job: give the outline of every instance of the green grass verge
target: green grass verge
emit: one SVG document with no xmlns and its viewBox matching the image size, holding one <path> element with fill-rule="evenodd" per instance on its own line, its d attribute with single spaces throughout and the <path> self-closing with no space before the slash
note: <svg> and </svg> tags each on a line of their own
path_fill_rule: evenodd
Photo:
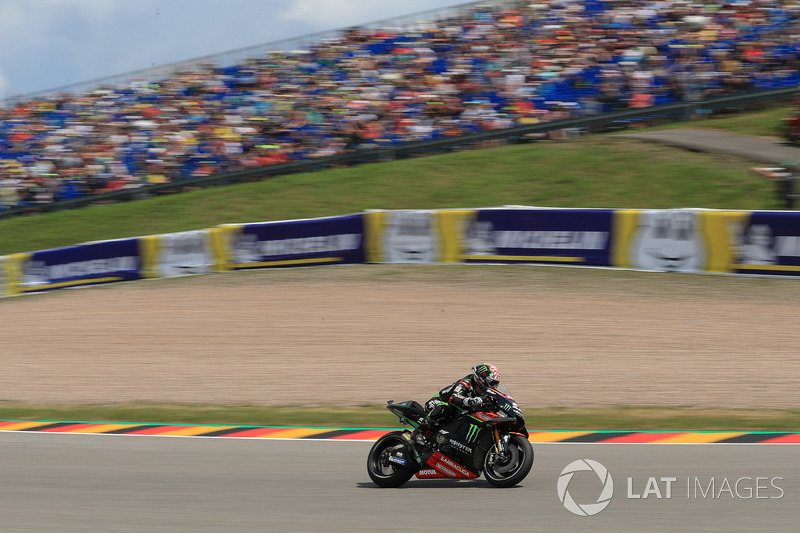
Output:
<svg viewBox="0 0 800 533">
<path fill-rule="evenodd" d="M 2 403 L 0 407 L 0 420 L 11 420 L 113 422 L 230 425 L 327 427 L 386 428 L 398 427 L 397 419 L 382 406 L 336 407 L 313 407 L 287 406 L 283 407 L 143 404 L 117 405 L 49 406 Z M 745 409 L 737 410 L 652 407 L 597 407 L 593 408 L 529 408 L 524 410 L 529 430 L 618 430 L 641 431 L 667 430 L 686 431 L 800 431 L 800 410 Z"/>
<path fill-rule="evenodd" d="M 716 129 L 739 134 L 773 138 L 780 141 L 785 141 L 785 120 L 791 113 L 791 107 L 778 106 L 754 113 L 745 113 L 729 115 L 722 118 L 695 121 L 688 123 L 669 123 L 648 128 L 652 130 L 660 130 L 681 127 L 686 127 L 706 129 Z"/>
</svg>

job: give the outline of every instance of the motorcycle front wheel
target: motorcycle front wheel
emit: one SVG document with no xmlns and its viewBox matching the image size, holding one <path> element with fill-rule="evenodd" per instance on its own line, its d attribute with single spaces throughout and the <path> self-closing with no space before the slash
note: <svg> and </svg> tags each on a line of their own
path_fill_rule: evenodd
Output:
<svg viewBox="0 0 800 533">
<path fill-rule="evenodd" d="M 530 442 L 524 437 L 520 435 L 511 435 L 506 453 L 500 455 L 492 445 L 484 459 L 484 477 L 491 485 L 501 488 L 512 487 L 522 481 L 528 474 L 532 467 L 534 459 L 534 453 Z"/>
<path fill-rule="evenodd" d="M 373 482 L 381 487 L 388 488 L 398 487 L 406 483 L 414 474 L 416 470 L 389 460 L 393 456 L 397 457 L 398 452 L 405 452 L 407 442 L 402 436 L 402 432 L 396 431 L 385 435 L 375 442 L 368 455 L 367 466 L 368 473 Z M 414 460 L 403 453 L 404 459 L 410 463 Z"/>
</svg>

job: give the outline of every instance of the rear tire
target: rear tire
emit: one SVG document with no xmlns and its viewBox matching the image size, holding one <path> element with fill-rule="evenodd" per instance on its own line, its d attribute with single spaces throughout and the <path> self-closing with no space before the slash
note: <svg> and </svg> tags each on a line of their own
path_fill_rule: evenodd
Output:
<svg viewBox="0 0 800 533">
<path fill-rule="evenodd" d="M 415 474 L 415 469 L 389 461 L 389 457 L 392 453 L 402 450 L 407 450 L 407 442 L 402 436 L 403 432 L 397 431 L 385 435 L 376 441 L 369 453 L 367 463 L 368 474 L 373 482 L 380 487 L 391 488 L 402 486 Z M 404 452 L 404 458 L 408 464 L 416 466 L 416 462 Z"/>
<path fill-rule="evenodd" d="M 534 454 L 531 444 L 525 437 L 518 435 L 511 435 L 508 445 L 509 452 L 506 457 L 499 457 L 493 445 L 488 451 L 484 459 L 484 476 L 491 485 L 500 488 L 506 488 L 514 486 L 521 482 L 528 474 L 533 466 Z"/>
</svg>

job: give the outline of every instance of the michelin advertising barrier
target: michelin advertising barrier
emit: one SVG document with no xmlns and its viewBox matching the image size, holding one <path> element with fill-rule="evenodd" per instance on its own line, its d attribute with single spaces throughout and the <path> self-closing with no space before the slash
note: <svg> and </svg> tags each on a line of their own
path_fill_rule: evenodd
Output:
<svg viewBox="0 0 800 533">
<path fill-rule="evenodd" d="M 62 248 L 26 253 L 13 254 L 7 257 L 8 289 L 9 295 L 46 291 L 57 289 L 140 279 L 141 262 L 137 237 L 130 239 L 97 242 Z"/>
<path fill-rule="evenodd" d="M 0 257 L 0 297 L 51 290 L 149 278 L 158 278 L 248 269 L 362 263 L 522 263 L 608 267 L 655 271 L 694 272 L 772 276 L 800 276 L 800 213 L 785 211 L 733 211 L 690 209 L 660 210 L 564 209 L 524 207 L 474 209 L 371 211 L 361 214 L 287 221 L 224 225 L 201 230 L 98 242 Z"/>
<path fill-rule="evenodd" d="M 613 215 L 613 209 L 537 209 L 515 208 L 511 209 L 481 209 L 476 211 L 473 219 L 467 222 L 463 238 L 462 260 L 469 263 L 491 262 L 496 263 L 528 262 L 596 266 L 609 266 Z"/>
<path fill-rule="evenodd" d="M 288 267 L 365 262 L 363 218 L 361 214 L 337 217 L 221 226 L 200 230 L 90 243 L 55 249 L 14 254 L 0 257 L 0 297 L 60 289 L 150 278 L 161 278 L 255 268 Z"/>
<path fill-rule="evenodd" d="M 226 225 L 220 226 L 216 241 L 219 248 L 219 256 L 224 259 L 219 266 L 220 271 L 275 267 L 292 267 L 328 264 L 364 263 L 364 226 L 362 214 L 351 215 L 278 222 Z"/>
<path fill-rule="evenodd" d="M 729 227 L 729 243 L 733 260 L 730 271 L 738 274 L 783 275 L 800 276 L 800 214 L 788 212 L 753 212 L 744 214 Z"/>
<path fill-rule="evenodd" d="M 726 211 L 681 209 L 677 210 L 619 210 L 614 213 L 613 266 L 643 270 L 740 274 L 796 276 L 800 275 L 800 213 L 779 211 Z"/>
<path fill-rule="evenodd" d="M 495 208 L 464 210 L 373 211 L 366 214 L 368 262 L 383 263 L 521 263 L 577 264 L 589 266 L 610 266 L 612 225 L 614 211 L 609 209 L 552 209 L 524 208 Z"/>
<path fill-rule="evenodd" d="M 613 267 L 648 271 L 800 276 L 800 213 L 784 211 L 735 211 L 692 209 L 652 210 L 573 209 L 521 207 L 439 210 L 372 211 L 365 214 L 368 263 L 527 263 Z"/>
</svg>

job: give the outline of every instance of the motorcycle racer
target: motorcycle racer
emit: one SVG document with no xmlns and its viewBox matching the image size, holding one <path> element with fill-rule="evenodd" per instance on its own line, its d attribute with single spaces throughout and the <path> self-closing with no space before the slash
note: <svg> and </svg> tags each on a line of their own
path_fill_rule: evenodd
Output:
<svg viewBox="0 0 800 533">
<path fill-rule="evenodd" d="M 427 436 L 456 416 L 460 409 L 470 409 L 482 406 L 484 402 L 482 396 L 488 387 L 496 387 L 500 382 L 500 372 L 496 366 L 486 363 L 482 363 L 472 367 L 470 374 L 443 388 L 434 396 L 424 404 L 426 416 L 412 434 L 412 439 L 423 446 L 427 445 Z"/>
</svg>

